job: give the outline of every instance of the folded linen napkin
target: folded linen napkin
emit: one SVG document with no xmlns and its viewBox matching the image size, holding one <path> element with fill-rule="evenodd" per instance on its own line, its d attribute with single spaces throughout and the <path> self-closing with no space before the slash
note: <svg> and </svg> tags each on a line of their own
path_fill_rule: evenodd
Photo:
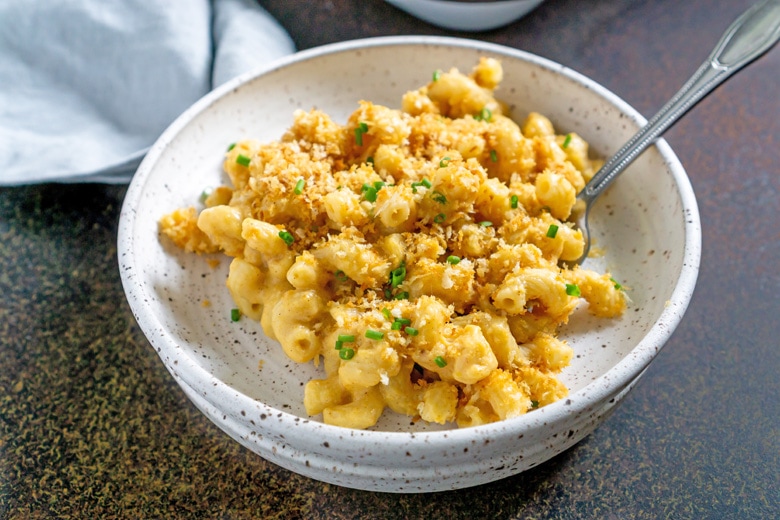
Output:
<svg viewBox="0 0 780 520">
<path fill-rule="evenodd" d="M 0 186 L 52 182 L 84 182 L 127 183 L 151 144 L 182 111 L 210 90 L 234 76 L 294 51 L 293 42 L 281 26 L 253 0 L 177 0 L 161 2 L 144 0 L 38 0 L 34 2 L 0 2 Z"/>
</svg>

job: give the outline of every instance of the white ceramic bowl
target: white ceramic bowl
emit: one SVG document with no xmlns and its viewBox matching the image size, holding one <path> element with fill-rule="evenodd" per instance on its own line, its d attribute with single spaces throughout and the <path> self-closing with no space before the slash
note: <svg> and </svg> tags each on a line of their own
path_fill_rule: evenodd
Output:
<svg viewBox="0 0 780 520">
<path fill-rule="evenodd" d="M 504 0 L 473 2 L 454 0 L 385 0 L 389 3 L 427 22 L 444 28 L 461 31 L 484 31 L 497 28 L 508 24 L 520 18 L 541 4 L 543 0 Z"/>
<path fill-rule="evenodd" d="M 225 315 L 233 306 L 225 286 L 228 260 L 213 270 L 202 257 L 183 253 L 158 238 L 157 220 L 166 212 L 196 202 L 203 188 L 222 183 L 221 163 L 226 144 L 247 137 L 272 141 L 291 124 L 293 109 L 318 107 L 343 123 L 362 98 L 397 108 L 403 93 L 428 82 L 432 71 L 455 66 L 466 72 L 484 55 L 500 58 L 506 76 L 498 93 L 520 119 L 531 109 L 548 115 L 560 131 L 577 131 L 602 155 L 612 153 L 645 121 L 635 110 L 598 84 L 562 66 L 518 50 L 469 40 L 429 37 L 390 37 L 348 42 L 300 52 L 259 71 L 236 78 L 197 102 L 171 125 L 150 150 L 129 187 L 121 214 L 118 248 L 122 280 L 133 314 L 164 364 L 199 409 L 237 441 L 274 463 L 312 478 L 360 489 L 397 492 L 421 492 L 464 488 L 513 475 L 553 457 L 589 434 L 609 413 L 657 354 L 683 315 L 693 291 L 700 258 L 700 232 L 698 210 L 689 181 L 677 158 L 663 140 L 643 154 L 598 202 L 591 215 L 592 228 L 599 245 L 608 250 L 608 256 L 588 262 L 598 269 L 607 267 L 630 288 L 630 310 L 619 320 L 597 320 L 577 312 L 562 333 L 577 352 L 572 364 L 561 376 L 572 392 L 569 397 L 518 418 L 484 426 L 462 429 L 416 424 L 387 410 L 377 427 L 363 432 L 330 426 L 306 416 L 302 403 L 304 382 L 320 374 L 314 366 L 290 362 L 277 344 L 264 336 L 259 324 L 246 319 L 234 324 Z"/>
</svg>

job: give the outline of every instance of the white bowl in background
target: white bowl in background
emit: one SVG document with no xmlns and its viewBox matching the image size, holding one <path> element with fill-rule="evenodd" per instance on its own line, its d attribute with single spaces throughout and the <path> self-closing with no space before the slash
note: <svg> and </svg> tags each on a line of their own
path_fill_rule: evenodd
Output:
<svg viewBox="0 0 780 520">
<path fill-rule="evenodd" d="M 461 31 L 486 31 L 506 25 L 520 18 L 541 4 L 543 0 L 505 0 L 473 2 L 453 0 L 385 0 L 389 3 L 429 23 L 443 28 Z"/>
<path fill-rule="evenodd" d="M 594 319 L 577 311 L 562 332 L 577 354 L 561 377 L 570 389 L 569 397 L 514 419 L 465 429 L 415 423 L 387 410 L 375 428 L 359 431 L 328 425 L 306 415 L 302 402 L 304 382 L 323 375 L 312 364 L 299 365 L 289 360 L 277 343 L 266 338 L 259 324 L 246 319 L 234 324 L 225 315 L 234 305 L 225 287 L 228 259 L 214 269 L 201 257 L 181 252 L 158 237 L 158 218 L 176 208 L 194 204 L 204 188 L 226 182 L 220 167 L 226 144 L 244 138 L 275 140 L 291 125 L 293 110 L 317 107 L 343 124 L 362 98 L 397 108 L 404 92 L 427 83 L 433 70 L 455 67 L 468 72 L 482 55 L 496 57 L 503 63 L 504 80 L 495 95 L 510 105 L 518 121 L 532 110 L 548 115 L 559 132 L 576 131 L 602 156 L 615 152 L 645 121 L 639 113 L 599 84 L 565 67 L 526 52 L 492 44 L 458 38 L 403 36 L 351 41 L 303 51 L 231 81 L 199 100 L 170 126 L 149 151 L 127 191 L 120 218 L 118 248 L 121 277 L 134 316 L 168 370 L 199 409 L 238 442 L 272 462 L 306 476 L 347 487 L 390 492 L 424 492 L 464 488 L 511 476 L 541 463 L 575 444 L 596 428 L 642 374 L 679 323 L 692 295 L 699 267 L 701 232 L 697 205 L 689 180 L 674 153 L 662 139 L 645 152 L 595 205 L 590 220 L 595 239 L 609 254 L 586 262 L 596 269 L 608 268 L 630 288 L 631 304 L 624 317 L 614 320 Z"/>
</svg>

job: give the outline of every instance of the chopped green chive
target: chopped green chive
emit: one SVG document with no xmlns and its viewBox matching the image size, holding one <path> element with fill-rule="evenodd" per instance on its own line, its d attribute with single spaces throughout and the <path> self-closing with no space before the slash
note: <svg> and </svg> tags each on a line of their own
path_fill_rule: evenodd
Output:
<svg viewBox="0 0 780 520">
<path fill-rule="evenodd" d="M 374 187 L 377 191 L 386 186 L 386 183 L 383 181 L 375 181 L 373 184 Z"/>
<path fill-rule="evenodd" d="M 400 321 L 396 320 L 391 325 L 391 330 L 400 331 L 403 325 Z"/>
<path fill-rule="evenodd" d="M 482 227 L 492 227 L 493 225 L 493 223 L 489 221 L 483 221 L 478 224 Z"/>
<path fill-rule="evenodd" d="M 363 146 L 363 134 L 368 133 L 368 127 L 366 123 L 360 122 L 354 131 L 356 144 L 359 146 Z"/>
<path fill-rule="evenodd" d="M 489 122 L 492 118 L 492 111 L 486 107 L 484 107 L 474 119 L 481 121 Z"/>
<path fill-rule="evenodd" d="M 613 283 L 616 290 L 622 290 L 623 287 L 622 286 L 619 282 L 612 277 L 610 277 L 610 279 Z"/>
<path fill-rule="evenodd" d="M 435 70 L 433 73 L 432 78 L 433 82 L 435 82 L 439 80 L 441 76 L 442 72 L 441 70 Z"/>
<path fill-rule="evenodd" d="M 424 178 L 421 181 L 412 183 L 411 186 L 413 190 L 413 194 L 417 192 L 416 188 L 420 186 L 423 186 L 430 189 L 432 186 L 432 184 L 428 179 Z"/>
<path fill-rule="evenodd" d="M 547 238 L 555 238 L 557 234 L 559 228 L 560 227 L 554 224 L 550 224 L 546 233 Z"/>
<path fill-rule="evenodd" d="M 384 333 L 383 332 L 370 329 L 368 329 L 365 334 L 367 338 L 375 340 L 379 340 L 383 339 L 384 335 Z"/>
<path fill-rule="evenodd" d="M 339 270 L 334 273 L 334 276 L 338 282 L 346 282 L 348 279 L 347 275 L 341 270 Z"/>
<path fill-rule="evenodd" d="M 519 200 L 517 195 L 512 195 L 510 198 L 510 205 L 512 209 L 516 209 L 518 206 L 518 204 Z"/>
<path fill-rule="evenodd" d="M 450 157 L 446 156 L 440 160 L 439 167 L 442 168 L 446 167 L 449 163 L 451 161 Z"/>
<path fill-rule="evenodd" d="M 572 296 L 578 297 L 581 296 L 581 292 L 579 287 L 575 284 L 566 284 L 566 294 Z"/>
<path fill-rule="evenodd" d="M 353 335 L 339 335 L 337 340 L 343 343 L 351 342 L 355 342 L 357 338 Z"/>
<path fill-rule="evenodd" d="M 343 342 L 339 340 L 338 339 L 335 343 L 335 350 L 341 350 L 343 347 Z"/>
<path fill-rule="evenodd" d="M 562 148 L 566 149 L 569 145 L 572 139 L 572 135 L 571 133 L 567 133 L 565 137 L 562 146 Z"/>
<path fill-rule="evenodd" d="M 498 158 L 496 150 L 490 150 L 490 157 L 491 161 L 495 163 L 496 162 L 498 161 Z"/>
<path fill-rule="evenodd" d="M 441 356 L 437 356 L 434 360 L 434 361 L 438 367 L 443 368 L 447 366 L 447 361 Z"/>
<path fill-rule="evenodd" d="M 349 360 L 353 358 L 355 354 L 354 350 L 350 348 L 341 348 L 343 349 L 339 349 L 339 357 L 343 360 Z"/>
<path fill-rule="evenodd" d="M 211 195 L 212 191 L 211 189 L 207 189 L 203 190 L 199 198 L 200 202 L 203 203 L 207 200 L 207 198 Z"/>
<path fill-rule="evenodd" d="M 392 288 L 395 288 L 403 282 L 406 276 L 406 271 L 405 264 L 403 261 L 400 266 L 392 271 L 391 270 L 390 282 Z"/>
<path fill-rule="evenodd" d="M 251 162 L 250 158 L 242 154 L 239 154 L 236 158 L 236 163 L 245 167 L 248 167 Z"/>
<path fill-rule="evenodd" d="M 296 195 L 298 195 L 302 194 L 303 189 L 305 185 L 305 180 L 302 178 L 297 181 L 295 188 L 293 190 Z"/>
<path fill-rule="evenodd" d="M 373 156 L 370 156 L 366 158 L 366 163 L 374 165 L 374 160 Z"/>
<path fill-rule="evenodd" d="M 438 213 L 433 219 L 435 223 L 442 223 L 446 219 L 446 215 L 442 213 Z"/>
<path fill-rule="evenodd" d="M 232 308 L 230 316 L 232 321 L 235 322 L 239 321 L 241 317 L 241 313 L 240 309 L 236 308 Z"/>
<path fill-rule="evenodd" d="M 452 255 L 451 255 L 446 258 L 447 263 L 454 265 L 457 265 L 461 260 L 458 256 Z"/>
<path fill-rule="evenodd" d="M 294 241 L 294 237 L 290 232 L 286 231 L 280 231 L 278 235 L 288 246 L 292 245 Z"/>
<path fill-rule="evenodd" d="M 403 330 L 409 335 L 412 336 L 417 336 L 419 333 L 418 329 L 408 326 Z"/>
<path fill-rule="evenodd" d="M 396 300 L 400 300 L 407 299 L 409 298 L 409 294 L 407 291 L 403 291 L 394 296 L 395 301 Z"/>
<path fill-rule="evenodd" d="M 364 199 L 370 202 L 375 202 L 377 198 L 377 188 L 368 184 L 363 184 L 362 189 Z"/>
<path fill-rule="evenodd" d="M 531 407 L 534 408 L 534 409 L 539 407 L 539 401 L 533 400 L 531 402 Z"/>
<path fill-rule="evenodd" d="M 386 307 L 381 310 L 381 311 L 385 318 L 389 320 L 392 320 L 392 316 L 390 310 Z"/>
<path fill-rule="evenodd" d="M 227 151 L 232 151 L 233 147 L 234 149 L 236 145 L 236 143 L 232 143 L 228 146 Z"/>
<path fill-rule="evenodd" d="M 432 196 L 433 200 L 437 202 L 438 203 L 443 205 L 447 203 L 447 200 L 445 195 L 438 191 L 434 191 Z"/>
</svg>

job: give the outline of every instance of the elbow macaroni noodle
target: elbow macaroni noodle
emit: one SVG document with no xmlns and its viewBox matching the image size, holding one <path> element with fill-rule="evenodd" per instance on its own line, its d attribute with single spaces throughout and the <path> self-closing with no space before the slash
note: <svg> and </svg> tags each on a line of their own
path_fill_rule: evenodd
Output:
<svg viewBox="0 0 780 520">
<path fill-rule="evenodd" d="M 472 426 L 515 417 L 564 397 L 568 391 L 555 375 L 570 363 L 573 349 L 555 334 L 583 299 L 595 316 L 616 317 L 625 310 L 626 296 L 611 276 L 564 264 L 581 256 L 584 238 L 566 219 L 570 216 L 577 194 L 599 165 L 588 157 L 588 144 L 575 134 L 558 135 L 547 117 L 531 112 L 520 127 L 506 116 L 506 108 L 493 95 L 504 73 L 498 60 L 483 58 L 468 76 L 455 69 L 435 74 L 432 82 L 403 96 L 401 111 L 362 101 L 343 127 L 318 110 L 295 112 L 293 125 L 278 141 L 262 144 L 248 139 L 230 147 L 223 164 L 232 186 L 221 186 L 205 200 L 205 209 L 178 209 L 160 220 L 161 231 L 183 249 L 199 253 L 223 252 L 233 258 L 226 285 L 241 313 L 260 322 L 269 337 L 278 340 L 287 356 L 299 363 L 323 361 L 324 377 L 306 383 L 303 399 L 308 414 L 322 416 L 325 423 L 353 428 L 374 426 L 385 408 L 427 421 Z"/>
</svg>

